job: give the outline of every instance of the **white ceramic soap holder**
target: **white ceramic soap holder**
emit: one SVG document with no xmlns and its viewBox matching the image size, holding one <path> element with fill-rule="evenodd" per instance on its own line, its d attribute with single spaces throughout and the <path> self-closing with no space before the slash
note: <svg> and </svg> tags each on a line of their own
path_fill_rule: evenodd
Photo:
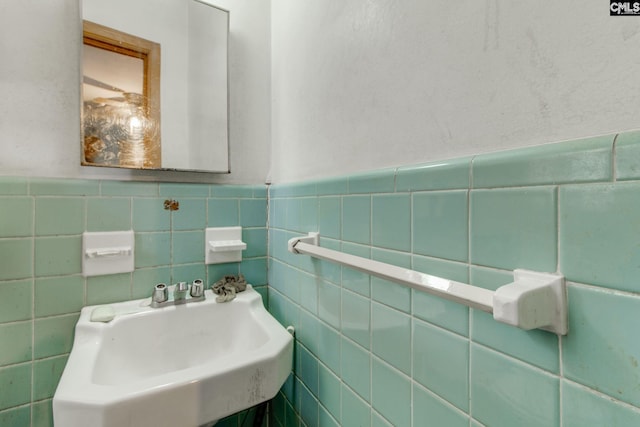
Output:
<svg viewBox="0 0 640 427">
<path fill-rule="evenodd" d="M 206 228 L 205 233 L 205 264 L 214 264 L 236 262 L 242 261 L 242 251 L 247 248 L 246 243 L 242 241 L 242 229 L 239 225 L 234 227 L 224 227 Z"/>
</svg>

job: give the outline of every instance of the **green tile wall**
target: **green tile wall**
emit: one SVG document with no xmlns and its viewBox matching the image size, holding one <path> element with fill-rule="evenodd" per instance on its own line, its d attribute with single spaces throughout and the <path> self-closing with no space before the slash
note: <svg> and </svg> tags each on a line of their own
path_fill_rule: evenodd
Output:
<svg viewBox="0 0 640 427">
<path fill-rule="evenodd" d="M 267 276 L 267 191 L 265 186 L 218 186 L 214 185 L 0 177 L 0 426 L 33 427 L 52 426 L 51 400 L 72 346 L 75 324 L 82 306 L 148 297 L 155 283 L 188 280 L 200 277 L 210 284 L 225 274 L 243 273 L 262 294 L 266 294 Z M 84 278 L 81 273 L 81 236 L 84 231 L 106 231 L 134 229 L 136 248 L 134 273 Z M 242 263 L 204 265 L 204 227 L 243 225 L 243 237 L 248 244 Z M 237 426 L 243 421 L 252 420 L 253 412 L 249 411 L 224 420 L 220 425 Z M 163 209 L 163 203 L 168 197 L 180 202 L 180 210 L 172 212 Z M 311 356 L 304 361 L 318 364 Z"/>
<path fill-rule="evenodd" d="M 272 314 L 284 324 L 296 326 L 298 360 L 290 378 L 274 400 L 270 414 L 271 426 L 462 426 L 640 426 L 640 348 L 637 330 L 640 312 L 640 132 L 630 132 L 418 165 L 413 165 L 315 181 L 272 186 L 269 191 L 269 294 Z M 496 322 L 490 315 L 323 261 L 285 251 L 287 239 L 311 231 L 320 231 L 322 246 L 490 289 L 509 283 L 515 267 L 564 273 L 568 281 L 570 333 L 563 338 L 541 330 L 525 331 Z"/>
</svg>

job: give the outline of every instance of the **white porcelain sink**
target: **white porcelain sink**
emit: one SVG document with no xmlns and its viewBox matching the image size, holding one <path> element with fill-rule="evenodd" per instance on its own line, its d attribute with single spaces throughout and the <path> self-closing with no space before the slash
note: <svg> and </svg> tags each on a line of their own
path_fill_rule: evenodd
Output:
<svg viewBox="0 0 640 427">
<path fill-rule="evenodd" d="M 211 290 L 205 291 L 206 301 L 159 308 L 149 308 L 150 299 L 129 301 L 110 305 L 116 316 L 109 322 L 91 322 L 91 315 L 98 306 L 84 307 L 76 327 L 73 348 L 53 400 L 54 423 L 56 427 L 184 427 L 204 425 L 273 398 L 288 376 L 292 368 L 293 338 L 265 309 L 260 296 L 250 285 L 233 300 L 225 303 L 217 303 Z"/>
</svg>

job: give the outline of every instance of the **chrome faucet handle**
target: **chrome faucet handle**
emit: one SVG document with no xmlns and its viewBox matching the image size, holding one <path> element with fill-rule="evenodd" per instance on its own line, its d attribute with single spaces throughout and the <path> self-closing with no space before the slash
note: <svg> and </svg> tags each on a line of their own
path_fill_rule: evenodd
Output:
<svg viewBox="0 0 640 427">
<path fill-rule="evenodd" d="M 195 298 L 202 297 L 204 294 L 204 284 L 202 280 L 201 279 L 197 279 L 193 281 L 193 282 L 190 289 L 190 295 Z"/>
<path fill-rule="evenodd" d="M 155 285 L 154 290 L 152 296 L 152 302 L 155 303 L 160 303 L 164 302 L 168 300 L 168 290 L 166 284 L 162 283 L 157 283 L 159 284 Z"/>
</svg>

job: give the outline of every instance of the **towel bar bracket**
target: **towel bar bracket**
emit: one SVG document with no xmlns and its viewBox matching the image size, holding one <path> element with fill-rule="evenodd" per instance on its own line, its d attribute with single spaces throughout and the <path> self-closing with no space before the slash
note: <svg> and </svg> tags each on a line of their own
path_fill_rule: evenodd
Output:
<svg viewBox="0 0 640 427">
<path fill-rule="evenodd" d="M 499 288 L 495 291 L 493 298 L 493 315 L 495 320 L 527 330 L 539 328 L 561 335 L 566 335 L 568 331 L 567 316 L 567 302 L 564 276 L 559 274 L 545 273 L 516 269 L 514 273 L 514 282 Z"/>
<path fill-rule="evenodd" d="M 302 253 L 295 249 L 296 244 L 300 242 L 309 244 L 317 246 L 319 245 L 319 232 L 309 232 L 307 236 L 293 238 L 288 241 L 288 251 L 297 254 Z"/>
</svg>

